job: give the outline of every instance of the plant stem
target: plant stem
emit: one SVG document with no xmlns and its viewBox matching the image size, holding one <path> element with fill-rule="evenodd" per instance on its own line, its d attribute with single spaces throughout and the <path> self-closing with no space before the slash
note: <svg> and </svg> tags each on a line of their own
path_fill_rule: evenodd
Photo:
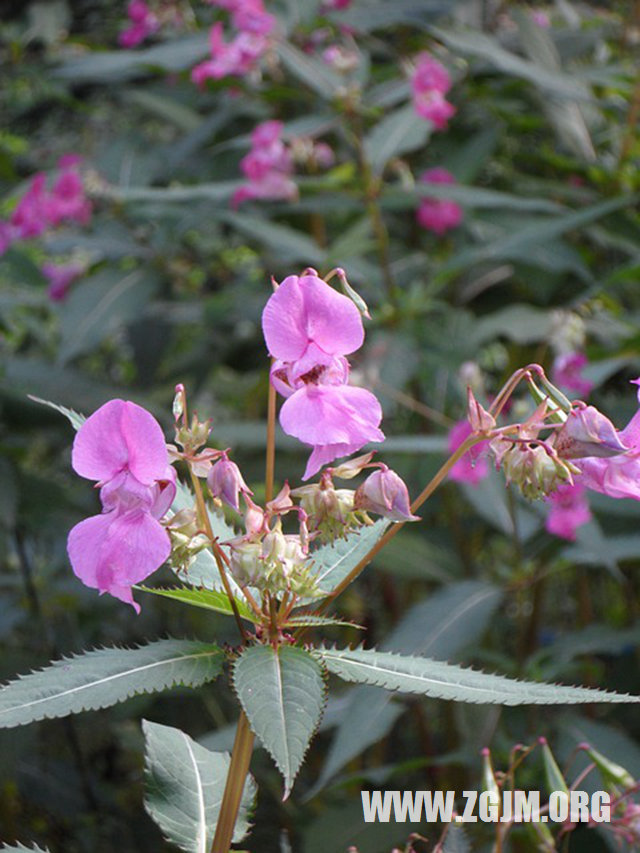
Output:
<svg viewBox="0 0 640 853">
<path fill-rule="evenodd" d="M 399 522 L 392 525 L 389 529 L 339 584 L 334 589 L 316 611 L 318 615 L 322 614 L 331 604 L 359 575 L 370 562 L 403 527 L 405 522 Z M 454 464 L 472 447 L 479 442 L 487 440 L 485 436 L 472 435 L 465 440 L 442 466 L 425 488 L 410 506 L 413 514 L 431 495 L 443 481 Z M 304 630 L 296 636 L 298 640 Z"/>
<path fill-rule="evenodd" d="M 247 636 L 243 626 L 238 608 L 226 572 L 222 558 L 221 559 L 220 549 L 212 529 L 200 482 L 190 466 L 190 474 L 195 495 L 198 514 L 200 524 L 211 542 L 213 552 L 225 592 L 229 599 L 237 625 L 242 638 L 246 643 Z"/>
<path fill-rule="evenodd" d="M 266 460 L 265 483 L 265 504 L 273 499 L 275 463 L 275 429 L 276 407 L 276 389 L 269 380 L 268 407 Z"/>
<path fill-rule="evenodd" d="M 239 718 L 224 792 L 212 845 L 210 853 L 228 853 L 233 839 L 233 834 L 239 810 L 253 749 L 254 735 L 249 726 L 248 719 L 242 709 Z"/>
</svg>

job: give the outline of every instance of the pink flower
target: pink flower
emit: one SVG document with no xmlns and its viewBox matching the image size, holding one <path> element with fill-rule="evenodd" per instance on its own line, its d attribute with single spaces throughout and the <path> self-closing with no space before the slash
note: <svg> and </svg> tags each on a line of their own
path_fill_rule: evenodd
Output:
<svg viewBox="0 0 640 853">
<path fill-rule="evenodd" d="M 83 225 L 88 223 L 91 213 L 91 202 L 86 198 L 82 178 L 75 167 L 76 163 L 67 157 L 61 159 L 59 166 L 65 167 L 54 183 L 48 201 L 47 213 L 49 224 L 55 226 L 64 221 L 73 221 Z"/>
<path fill-rule="evenodd" d="M 585 494 L 585 487 L 579 484 L 572 485 L 567 483 L 561 485 L 550 495 L 546 499 L 551 507 L 546 519 L 545 526 L 548 532 L 570 541 L 575 541 L 577 528 L 589 522 L 592 517 Z"/>
<path fill-rule="evenodd" d="M 252 494 L 244 481 L 239 468 L 235 462 L 229 460 L 226 451 L 210 470 L 207 476 L 207 483 L 213 497 L 218 498 L 237 511 L 239 511 L 239 493 Z"/>
<path fill-rule="evenodd" d="M 423 197 L 420 203 L 416 216 L 418 223 L 424 228 L 440 235 L 458 226 L 463 218 L 462 208 L 454 201 L 439 198 Z M 452 174 L 445 169 L 439 167 L 430 169 L 423 173 L 420 178 L 420 182 L 435 184 L 456 184 L 455 179 Z"/>
<path fill-rule="evenodd" d="M 551 22 L 548 14 L 543 11 L 540 10 L 536 11 L 532 11 L 531 16 L 534 22 L 540 27 L 546 29 L 550 28 Z"/>
<path fill-rule="evenodd" d="M 166 445 L 160 426 L 151 414 L 134 403 L 117 399 L 106 403 L 85 421 L 75 437 L 72 454 L 72 466 L 78 475 L 98 481 L 103 509 L 102 514 L 83 520 L 70 531 L 67 546 L 72 568 L 85 585 L 108 593 L 140 610 L 139 605 L 133 600 L 131 587 L 153 573 L 169 556 L 171 549 L 169 535 L 159 521 L 169 508 L 175 494 L 175 470 L 169 465 Z"/>
<path fill-rule="evenodd" d="M 349 365 L 344 356 L 357 350 L 363 343 L 364 333 L 360 312 L 349 298 L 337 292 L 310 270 L 302 276 L 291 276 L 285 279 L 264 307 L 262 322 L 264 335 L 270 354 L 276 359 L 271 374 L 272 385 L 287 398 L 280 411 L 280 421 L 283 431 L 314 447 L 303 478 L 308 478 L 333 459 L 350 454 L 371 441 L 382 441 L 384 436 L 379 427 L 382 416 L 380 404 L 370 391 L 348 385 Z"/>
<path fill-rule="evenodd" d="M 121 47 L 129 49 L 135 47 L 159 29 L 160 24 L 157 17 L 151 10 L 144 0 L 130 0 L 127 8 L 127 12 L 130 22 L 130 26 L 120 33 L 118 40 Z"/>
<path fill-rule="evenodd" d="M 327 9 L 338 10 L 342 10 L 348 8 L 351 4 L 352 0 L 324 0 L 323 4 Z"/>
<path fill-rule="evenodd" d="M 25 239 L 39 236 L 45 231 L 49 224 L 49 198 L 46 186 L 46 175 L 38 172 L 32 179 L 27 190 L 17 204 L 10 219 L 15 238 L 20 239 Z"/>
<path fill-rule="evenodd" d="M 416 68 L 411 81 L 414 107 L 419 116 L 432 122 L 435 128 L 439 130 L 445 129 L 448 121 L 456 112 L 456 108 L 443 97 L 451 87 L 451 82 L 449 74 L 446 68 L 429 54 L 424 52 L 418 55 Z"/>
<path fill-rule="evenodd" d="M 397 474 L 386 466 L 381 464 L 380 468 L 369 475 L 362 485 L 356 491 L 354 497 L 354 508 L 374 512 L 392 521 L 399 522 L 415 521 L 420 519 L 411 513 L 409 494 L 405 483 Z"/>
<path fill-rule="evenodd" d="M 574 391 L 581 396 L 586 398 L 593 388 L 593 383 L 580 375 L 583 369 L 588 363 L 586 355 L 580 352 L 572 352 L 557 356 L 552 365 L 552 381 L 556 384 L 569 391 Z"/>
<path fill-rule="evenodd" d="M 474 486 L 487 476 L 489 469 L 487 458 L 481 454 L 488 442 L 480 442 L 458 460 L 449 471 L 449 477 L 453 480 L 459 482 L 466 482 Z M 448 442 L 448 452 L 453 454 L 467 438 L 474 432 L 467 420 L 461 420 L 449 431 Z"/>
<path fill-rule="evenodd" d="M 243 200 L 260 198 L 271 199 L 295 199 L 298 193 L 297 187 L 291 176 L 293 172 L 293 160 L 289 150 L 281 138 L 283 124 L 278 121 L 268 121 L 256 126 L 251 135 L 252 150 L 241 160 L 240 166 L 249 183 L 238 189 L 232 199 L 232 206 L 237 207 Z"/>
<path fill-rule="evenodd" d="M 68 290 L 73 281 L 85 271 L 82 265 L 75 263 L 64 265 L 57 265 L 50 262 L 45 262 L 42 267 L 42 272 L 49 281 L 48 294 L 49 298 L 53 301 L 61 301 L 65 299 Z"/>
<path fill-rule="evenodd" d="M 268 41 L 264 36 L 248 32 L 241 32 L 227 44 L 224 40 L 222 23 L 218 22 L 212 28 L 210 32 L 210 41 L 211 59 L 205 61 L 194 67 L 191 73 L 191 80 L 201 87 L 207 79 L 217 80 L 229 76 L 245 76 L 253 70 L 269 45 Z"/>
</svg>

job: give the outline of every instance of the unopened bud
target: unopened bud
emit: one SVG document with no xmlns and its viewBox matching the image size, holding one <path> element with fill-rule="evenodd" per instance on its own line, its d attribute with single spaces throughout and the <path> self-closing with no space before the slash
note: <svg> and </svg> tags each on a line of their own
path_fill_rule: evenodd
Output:
<svg viewBox="0 0 640 853">
<path fill-rule="evenodd" d="M 471 387 L 467 387 L 467 417 L 473 432 L 488 432 L 495 428 L 496 423 L 494 418 L 476 399 Z"/>
<path fill-rule="evenodd" d="M 330 469 L 331 475 L 341 479 L 352 479 L 363 471 L 371 461 L 374 455 L 374 451 L 357 457 Z"/>
<path fill-rule="evenodd" d="M 246 508 L 245 513 L 245 527 L 248 536 L 254 537 L 259 535 L 264 531 L 265 521 L 265 513 L 260 507 L 253 503 L 249 497 L 245 495 Z"/>
<path fill-rule="evenodd" d="M 617 431 L 609 419 L 592 406 L 586 406 L 572 409 L 565 423 L 557 434 L 554 446 L 558 455 L 565 459 L 577 459 L 585 457 L 596 457 L 605 458 L 615 456 L 626 452 L 630 449 L 622 443 Z"/>
<path fill-rule="evenodd" d="M 545 737 L 540 737 L 539 742 L 542 748 L 547 787 L 550 793 L 556 791 L 562 791 L 569 797 L 569 788 Z"/>
<path fill-rule="evenodd" d="M 567 482 L 573 483 L 572 475 L 578 472 L 575 466 L 552 455 L 541 445 L 517 444 L 503 454 L 501 460 L 507 481 L 518 486 L 525 497 L 532 500 L 545 497 L 555 491 L 560 484 Z"/>
<path fill-rule="evenodd" d="M 350 285 L 347 279 L 345 271 L 341 268 L 336 268 L 335 272 L 339 279 L 341 287 L 345 295 L 352 300 L 362 315 L 367 319 L 371 319 L 367 304 L 357 291 Z"/>
<path fill-rule="evenodd" d="M 207 478 L 207 483 L 213 497 L 218 498 L 239 513 L 239 493 L 252 494 L 244 481 L 239 468 L 236 463 L 229 459 L 225 452 L 209 471 Z"/>
<path fill-rule="evenodd" d="M 398 522 L 416 521 L 420 518 L 411 513 L 409 496 L 407 488 L 404 482 L 396 473 L 383 465 L 379 470 L 373 472 L 356 491 L 354 498 L 354 507 L 358 509 L 374 512 L 390 520 Z"/>
<path fill-rule="evenodd" d="M 609 785 L 623 792 L 636 786 L 636 781 L 626 768 L 614 762 L 596 750 L 585 744 L 585 750 L 587 754 L 599 769 L 605 784 Z"/>
</svg>

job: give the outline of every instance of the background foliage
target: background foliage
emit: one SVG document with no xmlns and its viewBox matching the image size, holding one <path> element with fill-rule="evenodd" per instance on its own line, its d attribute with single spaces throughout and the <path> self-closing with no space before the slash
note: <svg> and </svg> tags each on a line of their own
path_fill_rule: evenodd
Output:
<svg viewBox="0 0 640 853">
<path fill-rule="evenodd" d="M 464 413 L 464 384 L 479 372 L 489 395 L 517 367 L 536 359 L 549 368 L 568 326 L 582 330 L 595 403 L 621 427 L 637 408 L 628 380 L 637 377 L 639 336 L 638 81 L 633 70 L 640 30 L 637 3 L 555 3 L 550 30 L 538 27 L 524 3 L 356 0 L 345 10 L 327 9 L 314 0 L 273 2 L 280 34 L 258 76 L 193 85 L 189 71 L 208 56 L 207 30 L 218 14 L 210 5 L 180 3 L 181 17 L 134 51 L 117 47 L 126 5 L 99 0 L 5 3 L 1 32 L 0 212 L 6 220 L 36 171 L 54 172 L 59 156 L 77 152 L 94 209 L 90 224 L 49 229 L 41 239 L 15 242 L 0 259 L 0 398 L 1 678 L 83 648 L 171 635 L 234 642 L 231 625 L 211 612 L 184 611 L 159 597 L 145 600 L 141 615 L 78 584 L 68 565 L 64 541 L 71 525 L 97 509 L 96 499 L 69 469 L 72 429 L 58 414 L 26 400 L 29 393 L 88 413 L 113 395 L 135 400 L 155 412 L 168 431 L 174 383 L 183 381 L 200 415 L 212 415 L 215 446 L 231 445 L 247 479 L 260 492 L 268 368 L 259 324 L 270 281 L 304 268 L 342 266 L 371 309 L 368 343 L 355 369 L 384 401 L 385 459 L 418 491 L 444 458 L 447 431 Z M 342 613 L 367 628 L 369 645 L 479 665 L 512 676 L 580 683 L 638 694 L 638 506 L 591 496 L 592 520 L 571 544 L 544 531 L 545 505 L 524 503 L 492 475 L 476 486 L 449 483 L 422 509 L 423 523 L 401 533 L 343 600 Z M 252 769 L 262 785 L 249 847 L 256 850 L 343 851 L 351 842 L 372 853 L 401 842 L 407 826 L 362 824 L 359 787 L 478 789 L 481 747 L 490 744 L 496 765 L 504 766 L 511 745 L 545 735 L 560 758 L 585 739 L 640 776 L 638 714 L 623 707 L 592 707 L 582 711 L 486 708 L 413 698 L 398 701 L 374 687 L 356 687 L 334 697 L 290 800 L 281 803 L 281 781 L 268 755 L 258 751 Z M 230 747 L 234 698 L 219 685 L 135 698 L 116 708 L 0 733 L 0 824 L 3 842 L 31 839 L 56 851 L 171 850 L 142 808 L 142 719 L 183 728 L 205 747 Z M 284 122 L 285 139 L 323 141 L 335 154 L 327 169 L 303 157 L 296 170 L 299 200 L 230 204 L 255 125 L 270 118 Z M 409 62 L 428 49 L 451 71 L 456 115 L 439 134 L 410 107 Z M 440 192 L 462 205 L 464 223 L 441 238 L 416 224 L 421 171 L 436 166 L 449 168 L 459 183 Z M 62 302 L 50 301 L 42 265 L 74 258 L 85 268 Z M 300 447 L 279 433 L 278 477 L 301 475 Z M 356 58 L 353 70 L 343 73 L 322 60 L 322 50 L 333 43 Z M 609 837 L 578 829 L 569 850 L 608 850 Z M 523 782 L 539 788 L 542 764 L 532 760 Z M 324 636 L 356 642 L 358 633 L 332 628 Z M 513 850 L 535 849 L 514 834 Z"/>
</svg>

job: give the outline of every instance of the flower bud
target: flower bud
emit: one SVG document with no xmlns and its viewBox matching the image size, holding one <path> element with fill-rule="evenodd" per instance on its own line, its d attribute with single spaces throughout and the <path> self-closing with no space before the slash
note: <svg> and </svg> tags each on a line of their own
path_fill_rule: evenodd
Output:
<svg viewBox="0 0 640 853">
<path fill-rule="evenodd" d="M 589 746 L 585 745 L 585 750 L 590 759 L 595 763 L 601 774 L 605 784 L 617 790 L 623 792 L 636 786 L 636 781 L 626 768 L 614 762 L 596 750 Z"/>
<path fill-rule="evenodd" d="M 207 483 L 213 497 L 218 498 L 239 513 L 239 493 L 251 494 L 242 477 L 239 467 L 223 453 L 222 457 L 211 468 L 207 476 Z"/>
<path fill-rule="evenodd" d="M 578 472 L 576 468 L 569 463 L 557 458 L 549 453 L 542 445 L 518 444 L 503 453 L 501 463 L 508 483 L 515 483 L 520 489 L 525 498 L 532 499 L 538 499 L 550 494 L 556 490 L 559 485 L 565 482 L 572 482 L 572 475 Z"/>
<path fill-rule="evenodd" d="M 374 512 L 390 520 L 398 522 L 413 521 L 420 519 L 411 513 L 409 496 L 407 488 L 402 479 L 393 471 L 383 465 L 380 469 L 373 472 L 356 491 L 354 498 L 354 508 Z"/>
<path fill-rule="evenodd" d="M 467 417 L 473 432 L 487 432 L 495 428 L 496 424 L 494 417 L 478 402 L 470 386 L 467 387 Z"/>
<path fill-rule="evenodd" d="M 554 447 L 560 457 L 564 459 L 577 459 L 585 457 L 596 457 L 605 458 L 615 456 L 626 452 L 630 449 L 622 443 L 617 431 L 609 419 L 604 416 L 593 405 L 572 409 L 565 423 L 557 434 Z"/>
<path fill-rule="evenodd" d="M 251 542 L 242 539 L 231 542 L 230 557 L 230 567 L 232 575 L 240 586 L 259 586 L 264 574 L 263 564 L 261 557 L 262 545 L 258 542 Z"/>
</svg>

